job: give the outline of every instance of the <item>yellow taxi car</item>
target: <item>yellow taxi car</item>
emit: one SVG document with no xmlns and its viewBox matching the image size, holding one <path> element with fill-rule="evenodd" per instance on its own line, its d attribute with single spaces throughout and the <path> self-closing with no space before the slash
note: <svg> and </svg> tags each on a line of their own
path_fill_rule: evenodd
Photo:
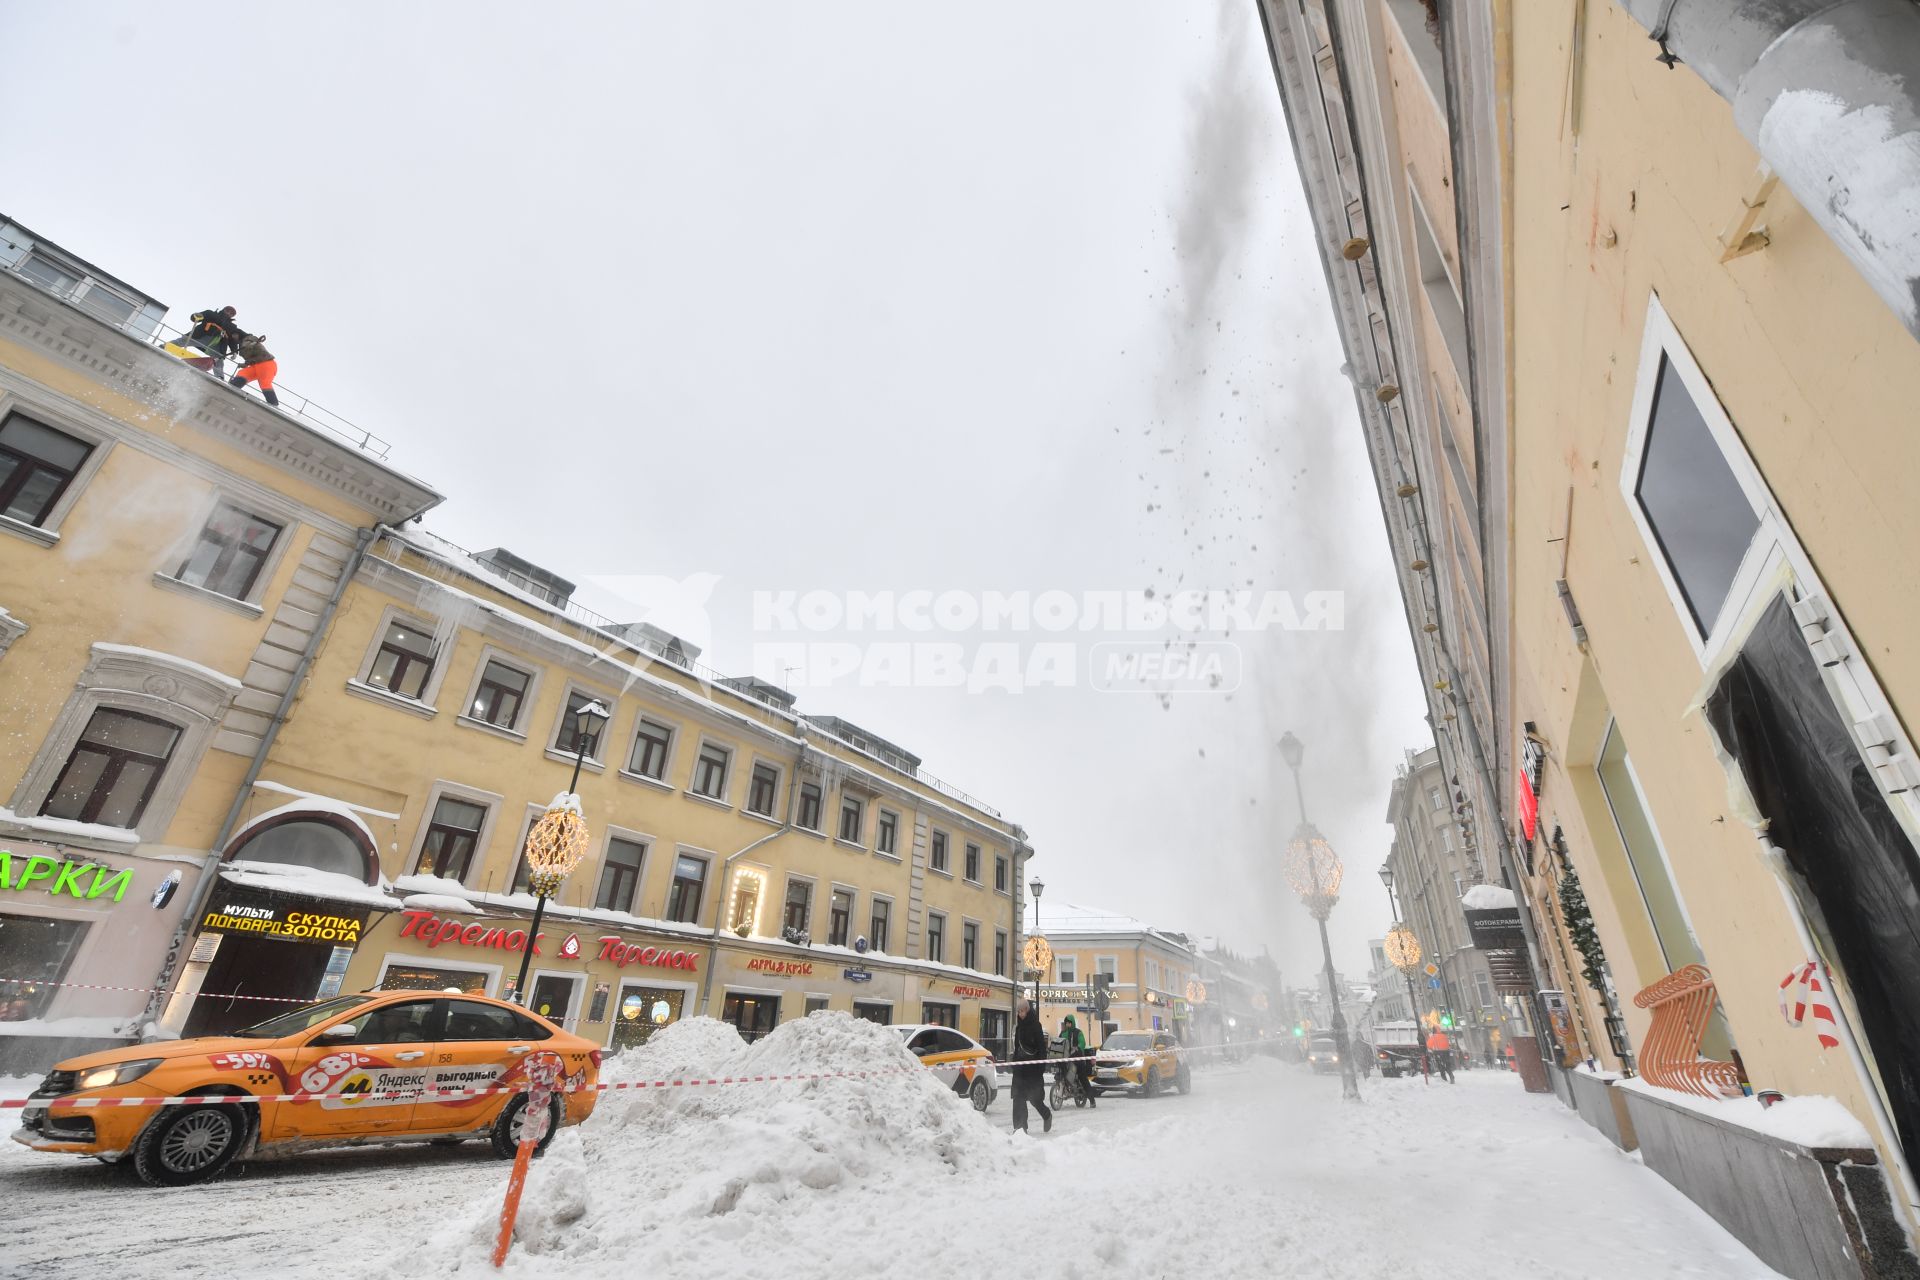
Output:
<svg viewBox="0 0 1920 1280">
<path fill-rule="evenodd" d="M 1121 1031 L 1108 1036 L 1095 1055 L 1093 1085 L 1097 1092 L 1124 1092 L 1156 1097 L 1170 1085 L 1184 1095 L 1191 1090 L 1190 1069 L 1172 1033 L 1157 1031 Z"/>
<path fill-rule="evenodd" d="M 936 1024 L 896 1024 L 893 1029 L 902 1036 L 907 1048 L 927 1066 L 944 1085 L 969 1101 L 977 1111 L 987 1111 L 999 1090 L 997 1072 L 990 1052 L 976 1041 L 954 1029 Z"/>
<path fill-rule="evenodd" d="M 582 1123 L 593 1111 L 601 1053 L 596 1045 L 514 1005 L 482 996 L 409 990 L 341 996 L 268 1019 L 237 1034 L 125 1046 L 60 1062 L 32 1094 L 13 1139 L 36 1150 L 92 1156 L 110 1162 L 129 1157 L 142 1180 L 153 1185 L 183 1185 L 215 1176 L 246 1153 L 319 1144 L 489 1138 L 497 1155 L 513 1156 L 528 1095 L 523 1092 L 441 1097 L 379 1094 L 510 1086 L 525 1078 L 527 1057 L 543 1050 L 558 1054 L 564 1063 L 563 1087 L 582 1091 L 555 1093 L 547 1142 L 560 1125 Z M 61 1101 L 78 1099 L 321 1094 L 317 1100 L 224 1104 L 58 1106 Z"/>
</svg>

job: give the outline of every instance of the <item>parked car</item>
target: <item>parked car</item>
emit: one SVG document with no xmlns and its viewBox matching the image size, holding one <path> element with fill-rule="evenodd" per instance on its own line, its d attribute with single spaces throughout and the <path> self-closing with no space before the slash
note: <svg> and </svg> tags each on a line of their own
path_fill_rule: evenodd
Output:
<svg viewBox="0 0 1920 1280">
<path fill-rule="evenodd" d="M 508 1086 L 525 1078 L 525 1060 L 538 1051 L 554 1051 L 564 1062 L 563 1084 L 577 1091 L 556 1093 L 543 1151 L 560 1125 L 582 1123 L 595 1107 L 599 1046 L 517 1006 L 487 997 L 413 991 L 345 995 L 279 1015 L 232 1035 L 132 1045 L 61 1061 L 31 1095 L 13 1139 L 35 1150 L 91 1156 L 111 1163 L 128 1157 L 143 1182 L 177 1186 L 212 1178 L 253 1151 L 339 1143 L 485 1139 L 502 1158 L 516 1153 L 526 1092 L 439 1097 L 417 1096 L 420 1090 Z M 313 1101 L 55 1108 L 56 1099 L 284 1095 L 321 1094 Z"/>
<path fill-rule="evenodd" d="M 1330 1038 L 1317 1037 L 1310 1042 L 1307 1055 L 1307 1062 L 1315 1073 L 1337 1072 L 1340 1068 L 1340 1055 L 1335 1041 Z"/>
<path fill-rule="evenodd" d="M 990 1052 L 973 1039 L 951 1028 L 930 1024 L 898 1024 L 893 1029 L 902 1034 L 908 1049 L 921 1059 L 945 1085 L 961 1096 L 969 1099 L 976 1110 L 984 1112 L 990 1107 L 999 1090 L 997 1074 Z"/>
<path fill-rule="evenodd" d="M 1191 1070 L 1173 1034 L 1155 1031 L 1123 1031 L 1108 1036 L 1095 1055 L 1093 1085 L 1097 1093 L 1121 1092 L 1156 1098 L 1169 1085 L 1184 1095 L 1191 1091 Z"/>
</svg>

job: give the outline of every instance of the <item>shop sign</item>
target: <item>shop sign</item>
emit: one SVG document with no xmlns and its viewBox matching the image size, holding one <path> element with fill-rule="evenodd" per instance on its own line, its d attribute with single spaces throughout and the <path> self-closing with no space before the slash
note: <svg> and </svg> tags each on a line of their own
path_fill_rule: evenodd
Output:
<svg viewBox="0 0 1920 1280">
<path fill-rule="evenodd" d="M 959 996 L 970 998 L 981 999 L 989 998 L 992 994 L 990 987 L 962 984 L 954 984 L 953 993 Z"/>
<path fill-rule="evenodd" d="M 1462 909 L 1473 945 L 1482 951 L 1521 950 L 1526 946 L 1518 902 L 1514 906 L 1485 909 Z"/>
<path fill-rule="evenodd" d="M 248 933 L 274 938 L 343 944 L 358 943 L 364 922 L 363 916 L 334 915 L 305 911 L 284 911 L 277 907 L 228 902 L 207 912 L 200 924 L 202 930 L 225 933 Z"/>
<path fill-rule="evenodd" d="M 748 971 L 762 972 L 782 976 L 812 976 L 815 967 L 811 961 L 793 961 L 776 959 L 768 957 L 752 957 L 745 966 Z"/>
<path fill-rule="evenodd" d="M 463 924 L 457 920 L 441 919 L 430 911 L 416 909 L 403 912 L 404 920 L 399 937 L 416 937 L 433 949 L 450 942 L 465 946 L 492 948 L 517 952 L 527 950 L 527 932 L 523 929 L 506 929 L 481 923 Z M 536 938 L 532 954 L 541 955 Z"/>
<path fill-rule="evenodd" d="M 857 968 L 848 968 L 843 970 L 843 977 L 850 982 L 863 983 L 871 981 L 874 975 L 871 970 Z"/>
<path fill-rule="evenodd" d="M 0 889 L 22 892 L 39 883 L 46 882 L 43 891 L 52 896 L 66 895 L 78 899 L 89 900 L 100 897 L 112 889 L 112 901 L 119 902 L 132 882 L 132 869 L 116 871 L 103 865 L 36 854 L 19 855 L 10 850 L 0 850 Z"/>
<path fill-rule="evenodd" d="M 699 957 L 697 952 L 625 943 L 618 936 L 602 936 L 597 958 L 608 961 L 622 968 L 637 965 L 674 968 L 696 971 Z"/>
<path fill-rule="evenodd" d="M 1043 1003 L 1072 1003 L 1089 999 L 1088 988 L 1080 986 L 1053 985 L 1041 987 L 1040 998 Z"/>
</svg>

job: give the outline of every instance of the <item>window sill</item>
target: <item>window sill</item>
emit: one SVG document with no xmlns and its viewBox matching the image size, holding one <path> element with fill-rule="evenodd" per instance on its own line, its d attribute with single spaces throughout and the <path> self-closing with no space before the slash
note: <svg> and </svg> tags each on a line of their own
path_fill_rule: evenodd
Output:
<svg viewBox="0 0 1920 1280">
<path fill-rule="evenodd" d="M 238 614 L 253 618 L 260 618 L 265 610 L 258 604 L 228 596 L 157 571 L 152 580 L 155 586 L 194 598 Z"/>
<path fill-rule="evenodd" d="M 868 852 L 864 845 L 853 842 L 840 837 L 835 837 L 833 843 L 838 846 L 849 850 L 864 853 Z"/>
<path fill-rule="evenodd" d="M 934 866 L 930 862 L 928 866 L 928 871 L 934 874 L 937 874 L 949 879 L 953 879 L 953 873 L 949 870 Z"/>
<path fill-rule="evenodd" d="M 977 878 L 969 877 L 964 877 L 963 882 L 969 886 L 975 888 L 984 888 L 984 883 Z"/>
<path fill-rule="evenodd" d="M 676 790 L 673 786 L 660 779 L 637 773 L 623 768 L 617 771 L 618 776 L 629 781 L 642 784 L 670 794 Z"/>
<path fill-rule="evenodd" d="M 526 734 L 465 715 L 458 715 L 455 722 L 466 727 L 478 730 L 518 743 L 525 743 Z"/>
<path fill-rule="evenodd" d="M 740 811 L 742 816 L 780 829 L 786 825 L 781 818 L 744 808 Z"/>
<path fill-rule="evenodd" d="M 54 546 L 60 539 L 60 534 L 56 531 L 46 529 L 9 517 L 0 515 L 0 532 L 8 533 L 27 541 L 46 547 Z"/>
<path fill-rule="evenodd" d="M 903 861 L 899 855 L 875 850 L 873 856 L 899 864 Z"/>
<path fill-rule="evenodd" d="M 405 711 L 425 719 L 433 719 L 437 714 L 437 709 L 418 700 L 399 695 L 357 679 L 351 679 L 346 685 L 348 691 L 355 695 Z"/>
<path fill-rule="evenodd" d="M 826 832 L 815 828 L 811 828 L 796 824 L 793 828 L 795 831 L 813 838 L 822 840 L 826 840 Z"/>
<path fill-rule="evenodd" d="M 733 812 L 733 807 L 724 800 L 719 798 L 688 790 L 683 793 L 686 798 L 728 812 Z"/>
<path fill-rule="evenodd" d="M 561 751 L 549 745 L 544 752 L 547 758 L 570 768 L 576 763 L 576 754 Z M 580 762 L 584 771 L 599 774 L 604 772 L 605 764 L 589 756 Z"/>
</svg>

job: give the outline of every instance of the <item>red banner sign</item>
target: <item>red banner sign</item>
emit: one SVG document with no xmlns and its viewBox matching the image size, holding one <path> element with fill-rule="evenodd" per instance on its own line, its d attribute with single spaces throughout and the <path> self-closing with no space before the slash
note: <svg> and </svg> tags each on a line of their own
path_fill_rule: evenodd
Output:
<svg viewBox="0 0 1920 1280">
<path fill-rule="evenodd" d="M 782 960 L 765 957 L 753 957 L 745 964 L 748 970 L 768 973 L 785 976 L 812 976 L 815 967 L 812 962 Z"/>
<path fill-rule="evenodd" d="M 1530 842 L 1534 839 L 1538 822 L 1538 801 L 1528 778 L 1522 773 L 1517 778 L 1518 789 L 1517 793 L 1518 799 L 1517 812 L 1525 839 Z"/>
<path fill-rule="evenodd" d="M 956 984 L 953 988 L 953 993 L 960 996 L 971 998 L 989 998 L 992 993 L 989 987 L 961 984 Z"/>
</svg>

